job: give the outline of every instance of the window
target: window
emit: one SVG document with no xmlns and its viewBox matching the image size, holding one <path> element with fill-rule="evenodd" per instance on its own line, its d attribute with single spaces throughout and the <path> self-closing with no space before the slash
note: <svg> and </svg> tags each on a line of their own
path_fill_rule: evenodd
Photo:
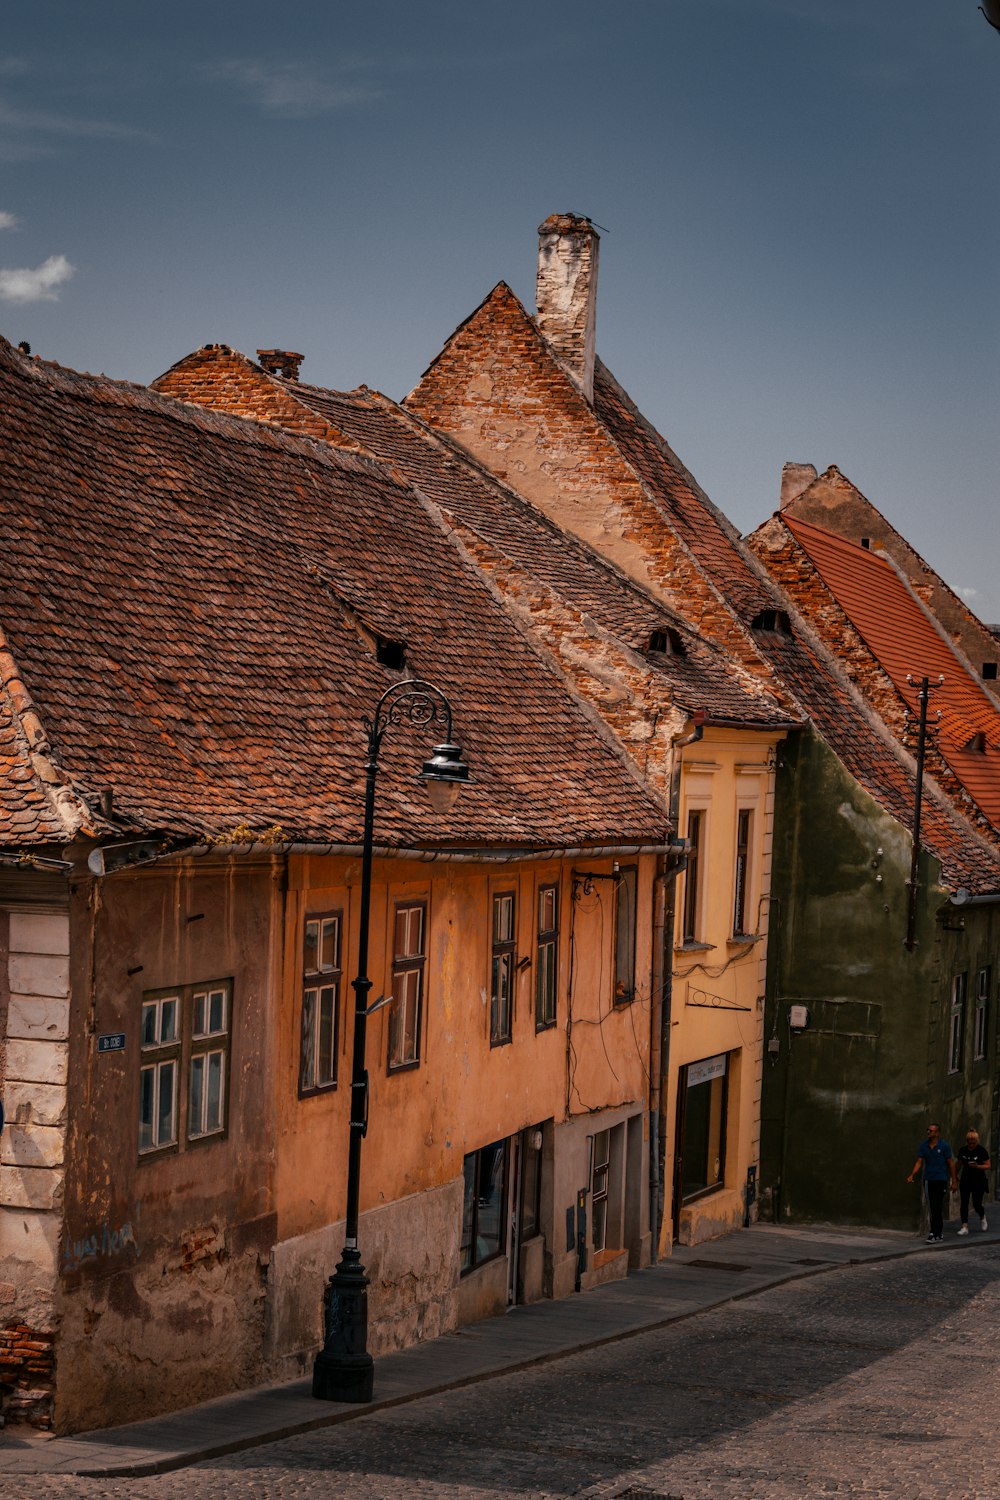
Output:
<svg viewBox="0 0 1000 1500">
<path fill-rule="evenodd" d="M 747 890 L 749 880 L 752 813 L 750 809 L 740 809 L 738 813 L 735 873 L 733 923 L 733 935 L 742 935 L 747 932 L 746 919 Z"/>
<path fill-rule="evenodd" d="M 420 1038 L 424 981 L 426 908 L 423 903 L 397 904 L 395 911 L 393 972 L 393 996 L 389 1017 L 389 1048 L 388 1065 L 391 1070 L 416 1066 L 420 1059 Z"/>
<path fill-rule="evenodd" d="M 521 1195 L 519 1236 L 522 1242 L 540 1233 L 541 1207 L 542 1130 L 534 1127 L 521 1133 Z"/>
<path fill-rule="evenodd" d="M 226 1128 L 228 1079 L 231 1025 L 231 981 L 220 981 L 144 995 L 141 1004 L 138 1150 L 143 1156 L 225 1135 Z M 187 1125 L 182 1137 L 180 1126 L 182 1120 Z"/>
<path fill-rule="evenodd" d="M 987 1054 L 989 1018 L 989 1005 L 991 985 L 991 969 L 987 967 L 979 970 L 978 976 L 975 1018 L 974 1053 L 975 1060 L 983 1060 Z"/>
<path fill-rule="evenodd" d="M 682 934 L 683 943 L 696 942 L 699 919 L 699 893 L 701 852 L 704 814 L 700 811 L 690 811 L 688 817 L 687 840 L 687 861 L 684 896 Z"/>
<path fill-rule="evenodd" d="M 963 973 L 953 977 L 949 1021 L 948 1064 L 948 1072 L 953 1073 L 961 1071 L 963 1064 L 963 1049 L 967 974 Z"/>
<path fill-rule="evenodd" d="M 684 646 L 680 634 L 672 629 L 662 629 L 651 632 L 646 648 L 649 653 L 660 655 L 684 655 Z"/>
<path fill-rule="evenodd" d="M 604 1251 L 607 1245 L 608 1196 L 610 1169 L 611 1130 L 604 1130 L 593 1136 L 593 1160 L 591 1184 L 592 1222 L 592 1241 L 594 1253 L 599 1254 Z"/>
<path fill-rule="evenodd" d="M 982 669 L 982 678 L 985 680 L 997 680 L 998 676 L 998 663 L 995 661 L 983 662 Z"/>
<path fill-rule="evenodd" d="M 535 994 L 536 998 L 535 1013 L 536 1031 L 552 1026 L 556 1020 L 558 960 L 559 885 L 543 885 L 538 889 L 538 921 Z"/>
<path fill-rule="evenodd" d="M 491 1046 L 501 1045 L 512 1041 L 512 1008 L 515 961 L 515 930 L 516 902 L 514 892 L 495 893 L 493 900 L 490 1029 Z"/>
<path fill-rule="evenodd" d="M 635 997 L 635 957 L 637 866 L 627 866 L 620 869 L 615 888 L 615 949 L 614 1004 L 619 1005 L 630 1003 Z"/>
<path fill-rule="evenodd" d="M 464 1158 L 464 1194 L 461 1251 L 461 1269 L 464 1274 L 479 1265 L 504 1253 L 506 1246 L 506 1210 L 508 1142 L 504 1139 L 483 1147 Z"/>
<path fill-rule="evenodd" d="M 333 1087 L 337 1081 L 337 1051 L 341 970 L 340 941 L 342 920 L 340 912 L 306 918 L 304 930 L 304 945 L 299 1094 L 305 1095 Z"/>
<path fill-rule="evenodd" d="M 770 609 L 761 611 L 751 620 L 751 629 L 768 633 L 778 633 L 786 636 L 791 634 L 790 618 L 787 612 Z"/>
<path fill-rule="evenodd" d="M 721 1054 L 690 1065 L 683 1069 L 679 1097 L 680 1195 L 682 1202 L 721 1187 L 724 1180 L 728 1065 L 728 1054 Z"/>
</svg>

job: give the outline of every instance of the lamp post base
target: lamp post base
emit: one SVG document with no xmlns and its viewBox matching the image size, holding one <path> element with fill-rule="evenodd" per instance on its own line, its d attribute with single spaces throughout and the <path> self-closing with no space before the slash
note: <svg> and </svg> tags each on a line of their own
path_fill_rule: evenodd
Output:
<svg viewBox="0 0 1000 1500">
<path fill-rule="evenodd" d="M 367 1354 L 356 1356 L 329 1356 L 324 1349 L 316 1357 L 313 1371 L 312 1394 L 315 1399 L 355 1403 L 367 1403 L 373 1399 L 374 1360 Z"/>
<path fill-rule="evenodd" d="M 367 1279 L 356 1245 L 345 1246 L 341 1260 L 329 1283 L 325 1344 L 314 1360 L 312 1397 L 322 1400 L 362 1403 L 371 1401 L 373 1392 L 374 1362 L 367 1349 Z"/>
</svg>

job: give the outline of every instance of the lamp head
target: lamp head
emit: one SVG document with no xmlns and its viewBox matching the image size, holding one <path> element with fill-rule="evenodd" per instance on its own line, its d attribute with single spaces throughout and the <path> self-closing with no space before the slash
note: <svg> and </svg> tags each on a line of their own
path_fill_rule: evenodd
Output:
<svg viewBox="0 0 1000 1500">
<path fill-rule="evenodd" d="M 448 812 L 454 805 L 463 784 L 469 784 L 469 766 L 463 761 L 461 748 L 456 744 L 444 743 L 434 747 L 433 756 L 424 763 L 419 778 L 425 783 L 433 810 L 440 814 Z"/>
</svg>

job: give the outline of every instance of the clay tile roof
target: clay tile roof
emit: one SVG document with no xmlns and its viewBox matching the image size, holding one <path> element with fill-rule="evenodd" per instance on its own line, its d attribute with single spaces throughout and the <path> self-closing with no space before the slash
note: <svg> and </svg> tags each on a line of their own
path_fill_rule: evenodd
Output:
<svg viewBox="0 0 1000 1500">
<path fill-rule="evenodd" d="M 829 590 L 866 643 L 914 715 L 918 713 L 919 680 L 926 675 L 933 686 L 930 724 L 941 753 L 969 794 L 994 826 L 1000 829 L 1000 714 L 993 699 L 986 693 L 889 560 L 808 522 L 785 516 L 785 524 L 815 566 Z"/>
<path fill-rule="evenodd" d="M 670 680 L 678 703 L 690 711 L 705 709 L 709 715 L 753 727 L 787 720 L 772 698 L 749 674 L 740 674 L 731 660 L 625 575 L 495 479 L 417 417 L 388 398 L 364 389 L 348 393 L 301 385 L 295 395 L 344 434 L 392 465 L 426 496 L 576 608 L 638 651 L 645 649 L 652 631 L 671 628 L 681 637 L 683 651 L 657 659 L 655 670 Z"/>
<path fill-rule="evenodd" d="M 5 556 L 0 578 L 0 626 L 9 638 L 55 760 L 74 788 L 111 788 L 116 814 L 129 826 L 194 838 L 235 838 L 245 828 L 303 841 L 355 842 L 360 838 L 365 717 L 398 674 L 376 661 L 376 635 L 389 632 L 405 641 L 409 669 L 446 689 L 475 782 L 450 816 L 438 820 L 413 776 L 427 753 L 428 734 L 401 723 L 383 756 L 377 837 L 398 846 L 545 847 L 658 842 L 665 832 L 665 811 L 615 744 L 569 694 L 449 541 L 414 490 L 385 466 L 267 426 L 197 409 L 145 389 L 27 361 L 0 339 L 0 512 Z M 24 760 L 8 711 L 0 698 L 0 837 L 51 837 L 56 831 L 20 786 Z"/>
</svg>

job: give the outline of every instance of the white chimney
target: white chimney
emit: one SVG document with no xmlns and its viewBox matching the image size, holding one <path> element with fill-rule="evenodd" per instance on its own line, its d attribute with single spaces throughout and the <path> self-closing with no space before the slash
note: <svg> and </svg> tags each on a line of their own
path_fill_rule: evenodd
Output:
<svg viewBox="0 0 1000 1500">
<path fill-rule="evenodd" d="M 592 404 L 595 352 L 596 306 L 599 236 L 588 218 L 570 213 L 550 215 L 539 227 L 539 252 L 536 295 L 538 328 L 561 365 L 587 400 Z"/>
</svg>

